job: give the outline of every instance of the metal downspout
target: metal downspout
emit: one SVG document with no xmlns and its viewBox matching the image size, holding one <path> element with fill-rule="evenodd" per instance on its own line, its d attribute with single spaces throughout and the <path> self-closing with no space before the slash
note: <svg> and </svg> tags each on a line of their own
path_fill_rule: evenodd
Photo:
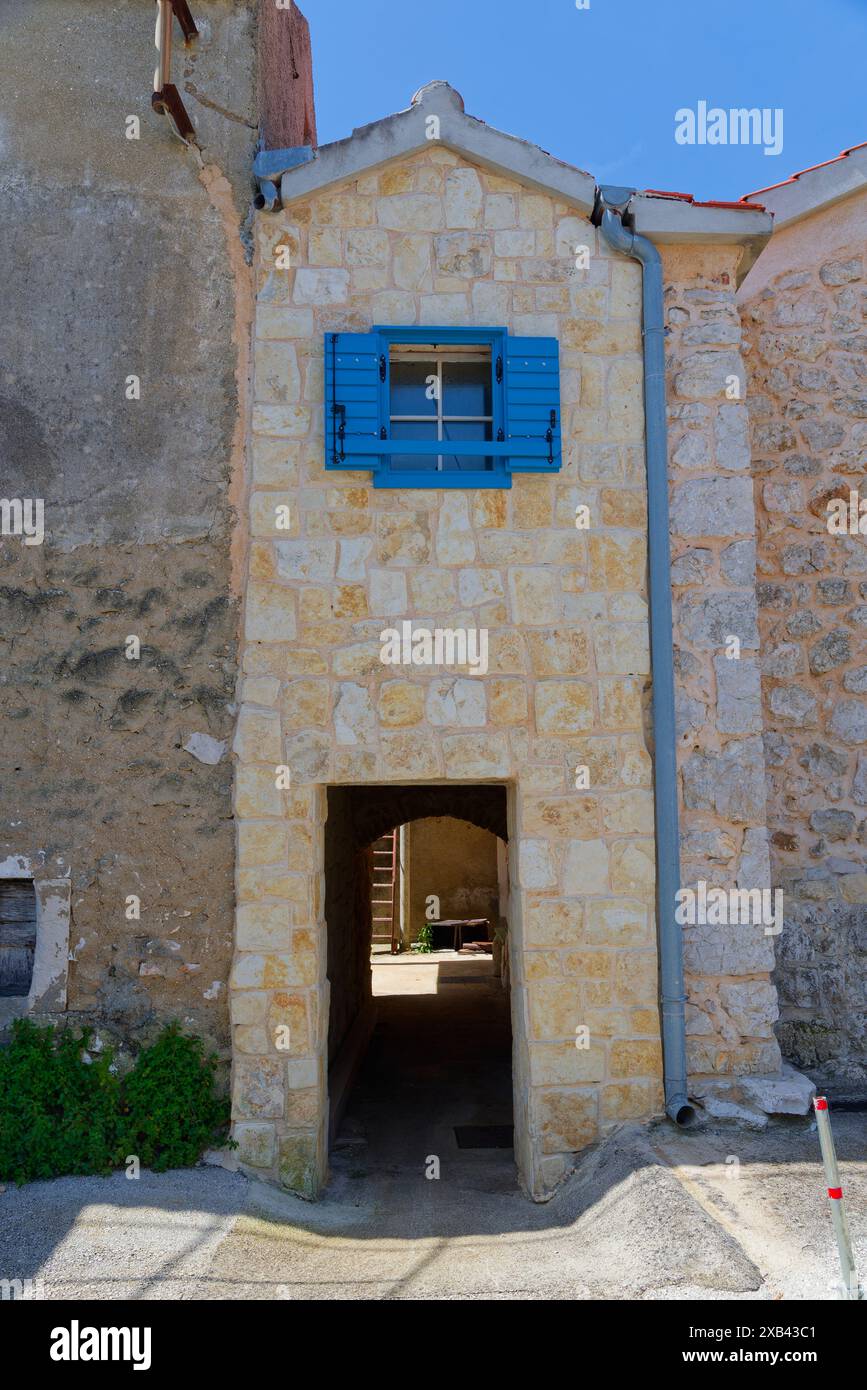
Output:
<svg viewBox="0 0 867 1390">
<path fill-rule="evenodd" d="M 648 520 L 650 640 L 652 668 L 652 701 L 654 740 L 654 792 L 656 839 L 656 887 L 665 1102 L 666 1113 L 680 1126 L 688 1126 L 696 1116 L 687 1094 L 682 932 L 674 917 L 680 870 L 670 557 L 662 261 L 652 241 L 627 229 L 620 220 L 633 190 L 600 189 L 597 212 L 601 209 L 601 232 L 608 246 L 641 262 L 643 275 L 644 391 Z"/>
</svg>

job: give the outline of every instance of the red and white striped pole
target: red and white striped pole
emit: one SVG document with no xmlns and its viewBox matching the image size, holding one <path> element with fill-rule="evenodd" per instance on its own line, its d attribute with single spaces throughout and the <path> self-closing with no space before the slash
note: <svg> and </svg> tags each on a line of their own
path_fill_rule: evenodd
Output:
<svg viewBox="0 0 867 1390">
<path fill-rule="evenodd" d="M 855 1266 L 850 1234 L 843 1201 L 843 1196 L 831 1127 L 827 1099 L 816 1096 L 813 1101 L 826 1177 L 828 1196 L 831 1202 L 831 1211 L 840 1260 L 842 1279 L 840 1297 L 845 1300 L 858 1300 L 861 1296 Z"/>
</svg>

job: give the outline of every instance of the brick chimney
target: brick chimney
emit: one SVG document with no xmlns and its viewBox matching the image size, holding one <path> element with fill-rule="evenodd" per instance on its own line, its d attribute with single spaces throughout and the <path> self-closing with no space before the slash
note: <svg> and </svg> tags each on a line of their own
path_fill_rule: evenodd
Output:
<svg viewBox="0 0 867 1390">
<path fill-rule="evenodd" d="M 258 87 L 260 128 L 264 149 L 271 150 L 307 145 L 315 147 L 317 143 L 313 83 L 312 54 L 308 22 L 292 0 L 287 7 L 278 7 L 277 0 L 260 0 L 258 39 Z"/>
</svg>

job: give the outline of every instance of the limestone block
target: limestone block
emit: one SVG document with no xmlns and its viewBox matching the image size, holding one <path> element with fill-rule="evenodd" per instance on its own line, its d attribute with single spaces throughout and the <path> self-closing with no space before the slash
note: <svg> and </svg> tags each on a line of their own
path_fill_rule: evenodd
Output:
<svg viewBox="0 0 867 1390">
<path fill-rule="evenodd" d="M 546 840 L 536 839 L 525 839 L 520 842 L 518 876 L 522 887 L 531 890 L 546 889 L 556 887 L 557 881 L 557 862 L 552 847 Z"/>
<path fill-rule="evenodd" d="M 349 299 L 349 272 L 342 268 L 315 268 L 301 267 L 296 271 L 293 295 L 294 304 L 322 306 L 347 303 Z"/>
<path fill-rule="evenodd" d="M 720 656 L 714 658 L 717 686 L 717 727 L 722 733 L 753 734 L 762 732 L 761 687 L 759 667 L 755 660 L 748 658 L 735 660 Z"/>
<path fill-rule="evenodd" d="M 454 232 L 434 238 L 435 265 L 439 274 L 462 278 L 475 279 L 487 275 L 492 267 L 492 252 L 490 238 L 486 233 Z"/>
<path fill-rule="evenodd" d="M 430 241 L 426 236 L 406 235 L 396 239 L 393 248 L 393 272 L 395 285 L 401 289 L 411 291 L 433 290 Z"/>
<path fill-rule="evenodd" d="M 452 735 L 444 737 L 442 743 L 446 775 L 453 778 L 482 777 L 507 777 L 512 763 L 505 735 L 497 733 Z"/>
<path fill-rule="evenodd" d="M 598 1093 L 595 1089 L 543 1091 L 538 1103 L 539 1120 L 543 1152 L 549 1154 L 582 1149 L 594 1140 L 598 1131 L 597 1113 L 598 1109 Z"/>
<path fill-rule="evenodd" d="M 530 903 L 525 911 L 524 936 L 526 948 L 554 947 L 574 945 L 581 939 L 584 916 L 584 904 L 580 899 L 554 900 L 547 898 Z"/>
<path fill-rule="evenodd" d="M 597 1045 L 586 1048 L 577 1048 L 573 1040 L 562 1043 L 532 1043 L 530 1047 L 530 1081 L 532 1086 L 550 1086 L 567 1087 L 601 1081 L 604 1075 L 605 1058 L 603 1049 Z"/>
<path fill-rule="evenodd" d="M 436 537 L 437 561 L 444 565 L 471 563 L 475 557 L 475 547 L 469 515 L 468 499 L 465 493 L 457 491 L 450 491 L 445 494 L 440 511 Z"/>
<path fill-rule="evenodd" d="M 486 700 L 484 684 L 481 680 L 447 677 L 432 682 L 428 689 L 426 704 L 426 717 L 431 725 L 440 726 L 482 727 L 486 724 Z"/>
<path fill-rule="evenodd" d="M 654 834 L 654 815 L 653 796 L 649 791 L 632 790 L 620 793 L 606 795 L 602 800 L 602 813 L 603 827 L 606 832 L 618 834 Z"/>
<path fill-rule="evenodd" d="M 381 763 L 384 777 L 399 777 L 403 776 L 415 778 L 437 777 L 440 772 L 437 749 L 432 743 L 429 732 L 421 730 L 384 732 L 381 736 Z"/>
<path fill-rule="evenodd" d="M 348 682 L 343 682 L 338 686 L 335 706 L 333 723 L 336 740 L 340 744 L 368 744 L 376 737 L 377 723 L 370 692 L 363 686 Z"/>
<path fill-rule="evenodd" d="M 347 265 L 364 267 L 386 265 L 389 257 L 389 241 L 387 233 L 382 230 L 355 228 L 347 231 L 345 239 L 345 260 Z"/>
<path fill-rule="evenodd" d="M 406 511 L 380 513 L 377 518 L 377 547 L 379 562 L 385 565 L 416 566 L 427 564 L 431 554 L 431 541 L 430 522 L 426 512 Z M 473 540 L 469 537 L 470 546 Z"/>
<path fill-rule="evenodd" d="M 241 821 L 238 826 L 238 851 L 240 860 L 246 868 L 258 866 L 286 866 L 288 851 L 288 827 L 280 821 Z"/>
<path fill-rule="evenodd" d="M 337 542 L 332 539 L 311 539 L 301 538 L 276 541 L 277 566 L 280 577 L 288 581 L 316 582 L 331 579 L 335 573 Z"/>
<path fill-rule="evenodd" d="M 238 1144 L 238 1159 L 243 1164 L 262 1169 L 269 1169 L 273 1166 L 276 1150 L 276 1135 L 274 1126 L 267 1124 L 244 1123 L 234 1126 L 233 1136 Z"/>
<path fill-rule="evenodd" d="M 601 894 L 609 892 L 609 851 L 603 840 L 599 839 L 573 843 L 567 846 L 564 862 L 562 884 L 564 892 L 571 895 L 594 894 Z"/>
<path fill-rule="evenodd" d="M 597 797 L 573 794 L 565 797 L 547 798 L 525 796 L 522 805 L 522 828 L 529 835 L 541 835 L 551 839 L 591 839 L 599 832 L 599 806 Z"/>
<path fill-rule="evenodd" d="M 424 716 L 425 690 L 421 685 L 397 680 L 384 683 L 380 690 L 379 701 L 379 713 L 382 723 L 389 727 L 409 727 L 421 723 Z"/>
<path fill-rule="evenodd" d="M 652 942 L 652 926 L 648 919 L 648 909 L 643 903 L 626 899 L 610 899 L 606 900 L 587 901 L 586 916 L 583 939 L 589 944 L 616 947 L 632 947 L 649 946 Z"/>
<path fill-rule="evenodd" d="M 757 1075 L 744 1076 L 740 1083 L 745 1096 L 767 1114 L 808 1114 L 811 1108 L 812 1098 L 817 1091 L 815 1085 L 788 1063 L 783 1062 L 778 1075 L 761 1076 Z"/>
<path fill-rule="evenodd" d="M 308 729 L 312 726 L 324 726 L 328 724 L 331 714 L 331 695 L 329 681 L 320 679 L 297 679 L 289 682 L 283 689 L 280 705 L 284 730 Z"/>
<path fill-rule="evenodd" d="M 612 1079 L 638 1077 L 656 1077 L 662 1073 L 662 1061 L 661 1042 L 656 1039 L 632 1039 L 630 1040 L 617 1040 L 612 1043 L 609 1055 L 609 1072 Z"/>
<path fill-rule="evenodd" d="M 587 634 L 581 630 L 560 628 L 543 631 L 528 630 L 526 637 L 532 669 L 537 676 L 560 675 L 586 675 L 590 668 L 590 646 Z"/>
<path fill-rule="evenodd" d="M 650 674 L 649 631 L 646 623 L 621 623 L 613 622 L 594 631 L 594 646 L 597 671 L 602 675 L 637 675 Z"/>
<path fill-rule="evenodd" d="M 691 479 L 676 486 L 672 494 L 671 523 L 673 534 L 685 537 L 707 537 L 751 534 L 755 526 L 752 480 L 748 477 L 721 475 L 714 478 L 701 478 Z"/>
<path fill-rule="evenodd" d="M 391 230 L 414 232 L 434 232 L 442 230 L 444 225 L 443 202 L 437 195 L 425 193 L 407 193 L 382 197 L 378 199 L 376 216 L 380 226 Z"/>
<path fill-rule="evenodd" d="M 286 1189 L 312 1200 L 317 1194 L 319 1177 L 318 1170 L 318 1148 L 315 1134 L 293 1133 L 279 1137 L 278 1169 L 281 1183 Z"/>
<path fill-rule="evenodd" d="M 525 725 L 528 717 L 528 705 L 526 684 L 522 680 L 505 678 L 493 680 L 489 683 L 489 694 L 490 716 L 492 723 L 496 725 Z"/>
<path fill-rule="evenodd" d="M 243 707 L 240 712 L 233 746 L 233 750 L 242 763 L 265 763 L 277 765 L 281 762 L 281 736 L 279 715 Z"/>
<path fill-rule="evenodd" d="M 535 708 L 537 728 L 541 733 L 553 733 L 562 736 L 586 731 L 593 723 L 592 688 L 589 683 L 569 680 L 546 680 L 537 683 L 535 691 Z"/>
<path fill-rule="evenodd" d="M 270 1056 L 237 1058 L 234 1069 L 233 1086 L 233 1112 L 237 1117 L 254 1119 L 271 1118 L 282 1119 L 285 1093 L 284 1080 L 280 1060 Z"/>
<path fill-rule="evenodd" d="M 444 206 L 446 227 L 454 228 L 474 228 L 480 225 L 483 199 L 482 187 L 477 173 L 472 168 L 453 168 L 446 175 Z"/>
</svg>

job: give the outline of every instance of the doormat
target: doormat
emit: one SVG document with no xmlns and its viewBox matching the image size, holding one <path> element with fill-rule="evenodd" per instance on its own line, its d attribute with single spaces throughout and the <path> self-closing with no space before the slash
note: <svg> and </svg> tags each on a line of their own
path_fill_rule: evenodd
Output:
<svg viewBox="0 0 867 1390">
<path fill-rule="evenodd" d="M 513 1149 L 514 1125 L 490 1125 L 488 1126 L 455 1126 L 454 1132 L 459 1149 Z"/>
</svg>

